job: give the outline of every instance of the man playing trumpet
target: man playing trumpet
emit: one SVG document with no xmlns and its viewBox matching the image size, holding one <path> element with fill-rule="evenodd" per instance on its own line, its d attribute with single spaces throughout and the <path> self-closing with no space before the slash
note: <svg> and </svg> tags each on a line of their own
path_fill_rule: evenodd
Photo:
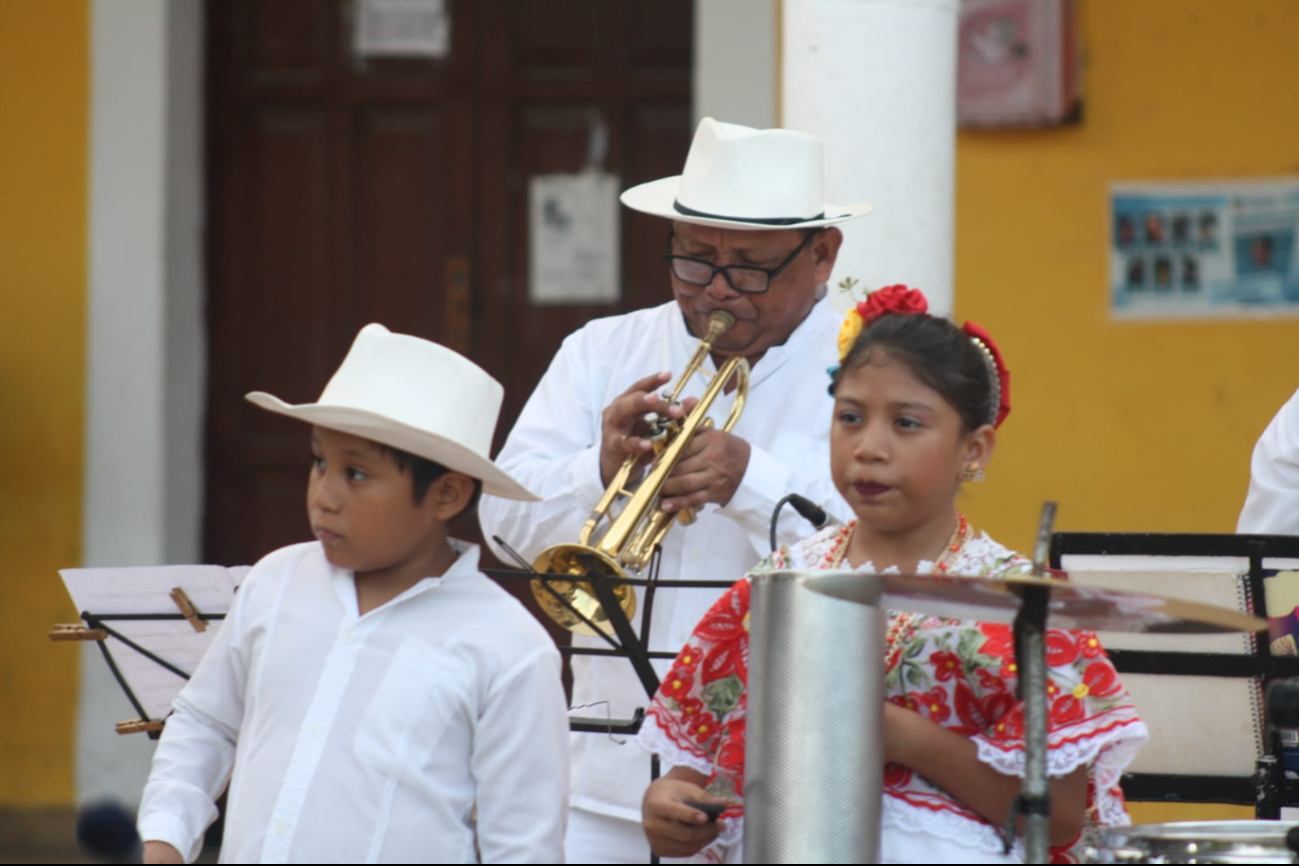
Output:
<svg viewBox="0 0 1299 866">
<path fill-rule="evenodd" d="M 660 575 L 666 579 L 726 579 L 749 568 L 769 551 L 768 528 L 774 506 L 786 494 L 799 493 L 841 517 L 849 511 L 830 481 L 827 462 L 831 400 L 823 385 L 826 369 L 834 364 L 839 319 L 823 298 L 843 236 L 834 224 L 869 213 L 869 205 L 835 206 L 823 201 L 821 143 L 810 135 L 788 130 L 759 130 L 704 119 L 696 133 L 682 174 L 633 187 L 621 196 L 627 207 L 671 220 L 664 254 L 674 302 L 592 322 L 567 338 L 529 400 L 496 462 L 544 499 L 524 504 L 485 495 L 478 511 L 486 538 L 497 534 L 531 561 L 549 546 L 577 540 L 584 521 L 629 456 L 649 454 L 647 414 L 679 419 L 708 384 L 696 376 L 680 392 L 685 406 L 664 401 L 662 391 L 686 366 L 718 309 L 731 313 L 736 323 L 715 339 L 703 369 L 713 373 L 731 356 L 745 357 L 751 367 L 744 411 L 732 431 L 705 430 L 694 437 L 661 490 L 662 510 L 699 509 L 695 523 L 671 529 L 663 542 Z M 650 853 L 640 826 L 640 799 L 649 781 L 649 757 L 634 746 L 591 733 L 572 736 L 572 806 L 565 848 L 568 862 L 648 862 Z M 575 655 L 573 665 L 573 705 L 600 705 L 586 714 L 628 718 L 649 699 L 626 659 Z M 656 592 L 649 648 L 676 652 L 720 593 L 716 590 L 664 590 Z M 709 414 L 721 423 L 736 396 L 732 390 L 714 402 Z M 786 519 L 781 537 L 791 542 L 807 530 Z M 574 637 L 575 644 L 604 645 L 598 638 Z"/>
</svg>

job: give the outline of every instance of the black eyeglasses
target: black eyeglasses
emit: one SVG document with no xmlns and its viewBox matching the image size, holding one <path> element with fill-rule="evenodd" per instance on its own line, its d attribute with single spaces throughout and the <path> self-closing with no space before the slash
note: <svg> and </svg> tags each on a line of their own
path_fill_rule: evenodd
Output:
<svg viewBox="0 0 1299 866">
<path fill-rule="evenodd" d="M 705 287 L 711 284 L 717 273 L 721 273 L 729 286 L 735 291 L 748 294 L 759 294 L 768 291 L 771 281 L 787 268 L 810 243 L 821 230 L 815 229 L 810 231 L 800 245 L 791 252 L 787 258 L 774 268 L 743 265 L 720 266 L 701 259 L 673 254 L 672 247 L 674 232 L 670 231 L 663 257 L 668 262 L 675 277 L 682 282 L 697 287 Z"/>
</svg>

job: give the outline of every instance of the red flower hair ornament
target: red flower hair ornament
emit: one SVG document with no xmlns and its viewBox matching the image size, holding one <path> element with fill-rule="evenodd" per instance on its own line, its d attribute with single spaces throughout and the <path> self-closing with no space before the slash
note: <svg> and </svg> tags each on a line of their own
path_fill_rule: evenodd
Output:
<svg viewBox="0 0 1299 866">
<path fill-rule="evenodd" d="M 912 289 L 900 283 L 877 289 L 848 311 L 839 333 L 838 342 L 840 364 L 846 358 L 861 331 L 873 321 L 887 314 L 928 315 L 928 301 L 919 289 Z M 967 321 L 961 329 L 972 341 L 988 368 L 993 391 L 988 420 L 995 427 L 999 427 L 1010 412 L 1010 375 L 1000 351 L 991 337 L 981 326 Z M 832 377 L 837 371 L 836 367 L 831 370 Z"/>
</svg>

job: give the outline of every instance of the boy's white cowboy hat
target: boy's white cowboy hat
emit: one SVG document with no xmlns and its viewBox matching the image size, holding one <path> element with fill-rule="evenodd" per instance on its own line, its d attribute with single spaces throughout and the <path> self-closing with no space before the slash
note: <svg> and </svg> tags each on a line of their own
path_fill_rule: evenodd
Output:
<svg viewBox="0 0 1299 866">
<path fill-rule="evenodd" d="M 740 230 L 805 229 L 828 226 L 870 213 L 872 206 L 864 203 L 843 206 L 826 203 L 823 197 L 823 154 L 821 141 L 806 133 L 781 129 L 760 130 L 705 118 L 698 125 L 682 174 L 638 185 L 622 193 L 621 202 L 632 209 L 682 222 Z"/>
<path fill-rule="evenodd" d="M 265 392 L 251 392 L 245 397 L 259 407 L 306 422 L 369 439 L 424 458 L 482 481 L 484 492 L 509 499 L 534 500 L 539 498 L 493 464 L 488 456 L 503 397 L 503 387 L 481 368 L 452 350 L 418 337 L 392 333 L 382 325 L 370 324 L 361 329 L 347 355 L 316 403 L 291 405 Z"/>
</svg>

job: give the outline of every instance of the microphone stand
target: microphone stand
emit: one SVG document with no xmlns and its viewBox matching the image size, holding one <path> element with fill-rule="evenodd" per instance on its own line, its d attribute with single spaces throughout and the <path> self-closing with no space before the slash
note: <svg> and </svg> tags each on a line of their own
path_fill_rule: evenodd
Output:
<svg viewBox="0 0 1299 866">
<path fill-rule="evenodd" d="M 791 504 L 802 517 L 811 523 L 817 531 L 832 523 L 838 525 L 840 522 L 817 504 L 798 494 L 791 493 L 779 500 L 774 509 L 769 524 L 769 537 L 770 547 L 773 552 L 777 549 L 777 526 L 781 510 L 787 504 Z"/>
</svg>

